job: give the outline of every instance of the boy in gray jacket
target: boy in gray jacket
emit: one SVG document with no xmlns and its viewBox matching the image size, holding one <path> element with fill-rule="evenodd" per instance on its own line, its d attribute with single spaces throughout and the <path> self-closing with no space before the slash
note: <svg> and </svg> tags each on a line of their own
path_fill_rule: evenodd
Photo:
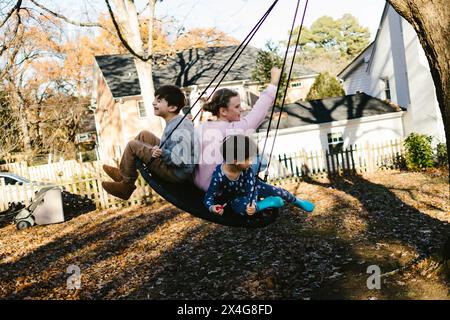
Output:
<svg viewBox="0 0 450 320">
<path fill-rule="evenodd" d="M 177 86 L 167 85 L 159 88 L 155 93 L 155 98 L 153 102 L 154 114 L 161 117 L 167 122 L 161 140 L 152 133 L 148 131 L 141 131 L 134 140 L 128 142 L 121 159 L 119 168 L 103 165 L 103 169 L 115 182 L 102 182 L 102 187 L 110 194 L 124 200 L 128 199 L 136 188 L 135 183 L 138 176 L 136 165 L 136 158 L 142 160 L 148 167 L 150 172 L 169 182 L 178 183 L 191 179 L 195 164 L 194 157 L 194 127 L 190 120 L 185 119 L 180 123 L 182 116 L 178 114 L 185 105 L 185 97 L 182 91 Z M 166 139 L 178 124 L 177 128 L 172 134 L 169 140 Z M 161 149 L 162 142 L 164 144 Z"/>
</svg>

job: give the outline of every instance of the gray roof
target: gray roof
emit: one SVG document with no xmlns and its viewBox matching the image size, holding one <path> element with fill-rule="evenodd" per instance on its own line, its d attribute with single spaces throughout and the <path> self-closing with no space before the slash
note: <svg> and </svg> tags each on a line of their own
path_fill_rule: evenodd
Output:
<svg viewBox="0 0 450 320">
<path fill-rule="evenodd" d="M 132 56 L 130 55 L 104 55 L 94 57 L 112 93 L 113 97 L 118 97 L 140 95 L 140 88 L 137 73 Z"/>
<path fill-rule="evenodd" d="M 169 57 L 164 65 L 153 64 L 153 78 L 155 87 L 167 84 L 173 84 L 182 87 L 187 87 L 193 85 L 209 84 L 225 63 L 237 48 L 237 46 L 229 46 L 225 47 L 193 48 L 176 53 L 173 57 Z M 112 93 L 115 98 L 119 97 L 136 95 L 140 95 L 140 88 L 134 61 L 132 55 L 104 55 L 95 57 L 98 65 Z M 239 57 L 234 65 L 223 81 L 235 81 L 250 80 L 252 71 L 255 66 L 258 49 L 248 46 Z M 293 73 L 296 76 L 316 74 L 314 71 L 300 67 L 295 66 Z M 221 79 L 221 75 L 214 81 L 216 82 Z"/>
<path fill-rule="evenodd" d="M 357 94 L 310 101 L 301 101 L 291 104 L 285 105 L 283 109 L 283 115 L 280 121 L 280 129 L 296 127 L 313 124 L 318 124 L 342 120 L 347 120 L 401 111 L 400 107 L 386 102 L 379 99 L 363 93 L 357 93 Z M 275 129 L 279 114 L 280 108 L 276 106 L 274 117 L 271 124 L 271 129 Z M 266 118 L 258 129 L 267 129 L 270 117 L 270 111 Z"/>
</svg>

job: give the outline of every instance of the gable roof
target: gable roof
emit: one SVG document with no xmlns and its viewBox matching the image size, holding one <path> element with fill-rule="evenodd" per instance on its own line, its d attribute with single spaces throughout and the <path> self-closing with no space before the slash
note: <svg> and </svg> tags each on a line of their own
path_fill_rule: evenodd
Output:
<svg viewBox="0 0 450 320">
<path fill-rule="evenodd" d="M 153 78 L 155 87 L 167 84 L 173 84 L 182 87 L 197 85 L 209 84 L 225 63 L 238 47 L 236 46 L 229 46 L 225 47 L 193 48 L 176 53 L 173 57 L 169 57 L 168 61 L 163 65 L 153 64 Z M 137 73 L 132 55 L 104 55 L 95 57 L 97 63 L 112 93 L 114 98 L 127 96 L 140 95 L 140 88 Z M 235 81 L 250 80 L 252 71 L 256 64 L 256 60 L 258 49 L 253 47 L 247 46 L 223 81 Z M 300 66 L 294 66 L 293 74 L 298 77 L 308 75 L 314 75 L 318 73 Z M 220 76 L 215 80 L 220 80 Z"/>
<path fill-rule="evenodd" d="M 372 51 L 374 46 L 374 42 L 372 42 L 358 55 L 346 66 L 337 74 L 337 77 L 344 79 L 354 70 L 358 67 L 363 63 L 368 62 L 366 59 L 368 60 L 371 56 Z"/>
<path fill-rule="evenodd" d="M 336 121 L 353 119 L 401 111 L 399 107 L 371 96 L 364 93 L 358 93 L 356 94 L 343 96 L 309 101 L 301 101 L 284 106 L 279 128 L 282 129 L 308 125 L 326 123 Z M 271 124 L 271 129 L 275 129 L 279 114 L 280 108 L 276 106 L 274 117 Z M 270 118 L 270 112 L 268 114 L 258 130 L 267 129 Z"/>
<path fill-rule="evenodd" d="M 381 31 L 384 20 L 385 20 L 390 7 L 390 4 L 386 1 L 380 20 L 376 34 L 374 39 L 370 45 L 368 46 L 354 59 L 342 70 L 338 73 L 338 77 L 343 79 L 357 67 L 367 58 L 367 70 L 369 70 L 371 66 L 374 57 L 378 42 L 379 35 Z"/>
</svg>

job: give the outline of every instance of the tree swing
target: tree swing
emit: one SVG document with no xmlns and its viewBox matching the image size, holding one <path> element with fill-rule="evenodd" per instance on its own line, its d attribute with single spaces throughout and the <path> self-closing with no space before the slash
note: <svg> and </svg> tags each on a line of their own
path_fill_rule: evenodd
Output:
<svg viewBox="0 0 450 320">
<path fill-rule="evenodd" d="M 252 216 L 242 216 L 237 214 L 232 211 L 231 206 L 225 208 L 223 215 L 217 215 L 210 212 L 203 204 L 205 192 L 197 187 L 191 182 L 187 182 L 175 184 L 166 181 L 150 173 L 144 163 L 138 159 L 136 163 L 138 169 L 144 179 L 156 193 L 175 206 L 199 218 L 215 223 L 227 226 L 250 228 L 257 228 L 264 227 L 276 221 L 279 214 L 280 209 L 266 209 Z M 216 75 L 190 108 L 189 111 L 193 108 L 228 64 L 234 57 L 234 60 L 225 72 L 213 90 L 212 95 L 218 87 L 262 24 L 270 13 L 278 1 L 276 0 L 257 23 Z M 284 93 L 271 150 L 265 173 L 264 181 L 267 181 L 269 167 L 272 156 L 275 141 L 280 122 L 287 91 L 287 85 Z M 304 19 L 308 3 L 308 0 L 306 0 L 299 32 L 297 37 L 296 44 L 287 80 L 287 84 L 290 79 Z M 291 39 L 297 17 L 300 1 L 298 0 L 293 20 L 287 47 L 283 61 L 282 73 L 285 67 L 289 48 L 291 43 Z M 263 155 L 265 150 L 274 113 L 276 101 L 281 85 L 281 79 L 280 79 L 273 104 L 263 149 L 261 154 Z M 186 112 L 184 116 L 170 133 L 165 141 L 161 144 L 161 148 L 170 137 L 189 112 Z M 258 172 L 261 171 L 262 160 L 258 163 Z M 193 122 L 201 111 L 200 109 L 192 120 Z"/>
</svg>

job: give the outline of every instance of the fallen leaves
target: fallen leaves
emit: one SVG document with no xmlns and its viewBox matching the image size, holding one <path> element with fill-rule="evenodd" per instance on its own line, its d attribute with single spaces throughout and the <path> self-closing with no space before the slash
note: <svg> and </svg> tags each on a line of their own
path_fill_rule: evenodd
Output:
<svg viewBox="0 0 450 320">
<path fill-rule="evenodd" d="M 399 268 L 425 253 L 434 252 L 449 229 L 450 218 L 441 197 L 448 186 L 444 181 L 423 173 L 417 175 L 395 172 L 384 172 L 375 175 L 338 180 L 303 182 L 289 187 L 300 196 L 319 204 L 314 212 L 307 215 L 293 206 L 284 208 L 277 222 L 263 229 L 244 229 L 225 227 L 200 220 L 165 203 L 158 203 L 151 206 L 91 212 L 77 217 L 62 224 L 35 227 L 20 233 L 12 226 L 0 228 L 0 298 L 35 299 L 289 299 L 312 299 L 332 297 L 366 299 L 373 296 L 366 288 L 367 266 L 377 264 L 385 272 Z M 407 280 L 397 273 L 384 285 L 391 288 L 383 293 L 396 298 L 400 289 L 406 291 L 424 287 L 417 279 L 422 269 L 418 267 Z M 67 267 L 72 264 L 79 265 L 81 272 L 81 289 L 67 290 Z M 435 281 L 428 272 L 423 274 L 427 281 Z M 425 292 L 412 295 L 418 297 Z M 414 189 L 413 193 L 404 190 Z"/>
</svg>

